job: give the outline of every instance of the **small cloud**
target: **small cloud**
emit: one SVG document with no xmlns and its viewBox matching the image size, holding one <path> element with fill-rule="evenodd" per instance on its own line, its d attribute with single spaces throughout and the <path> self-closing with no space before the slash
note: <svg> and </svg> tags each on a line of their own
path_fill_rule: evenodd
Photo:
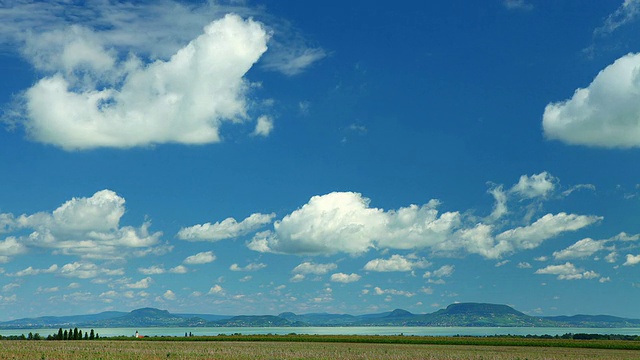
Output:
<svg viewBox="0 0 640 360">
<path fill-rule="evenodd" d="M 273 120 L 271 117 L 264 115 L 258 118 L 256 126 L 254 131 L 252 134 L 256 136 L 258 136 L 267 137 L 272 131 L 274 127 Z"/>
<path fill-rule="evenodd" d="M 210 263 L 216 260 L 216 257 L 212 251 L 207 251 L 209 252 L 203 252 L 187 257 L 184 261 L 185 264 L 190 265 L 198 265 Z"/>
<path fill-rule="evenodd" d="M 220 285 L 216 284 L 215 286 L 211 287 L 208 293 L 208 295 L 224 295 L 225 293 L 225 291 Z"/>
<path fill-rule="evenodd" d="M 520 262 L 517 266 L 518 268 L 523 269 L 527 269 L 532 267 L 532 265 L 530 263 L 526 262 Z"/>
<path fill-rule="evenodd" d="M 323 275 L 328 273 L 328 272 L 336 269 L 337 265 L 333 263 L 319 264 L 315 264 L 311 262 L 303 262 L 294 268 L 291 272 L 298 274 L 308 274 Z"/>
<path fill-rule="evenodd" d="M 633 266 L 638 264 L 639 262 L 640 264 L 640 255 L 637 255 L 627 254 L 625 263 L 623 263 L 623 266 Z"/>
<path fill-rule="evenodd" d="M 168 290 L 163 294 L 163 298 L 167 300 L 176 300 L 176 296 L 174 292 L 170 290 Z"/>
<path fill-rule="evenodd" d="M 501 261 L 495 264 L 495 267 L 501 267 L 511 262 L 510 260 L 503 260 L 505 261 Z"/>
<path fill-rule="evenodd" d="M 359 281 L 362 277 L 359 275 L 354 273 L 350 274 L 340 273 L 336 273 L 331 275 L 331 281 L 335 282 L 346 283 L 350 283 Z"/>
<path fill-rule="evenodd" d="M 244 272 L 251 271 L 257 271 L 263 269 L 267 267 L 267 265 L 263 263 L 251 263 L 245 266 L 246 267 L 241 267 L 237 264 L 235 263 L 231 265 L 229 269 L 232 271 L 246 271 Z"/>
<path fill-rule="evenodd" d="M 301 274 L 296 274 L 288 280 L 291 282 L 300 282 L 304 280 L 305 279 L 305 275 Z"/>
<path fill-rule="evenodd" d="M 125 287 L 131 289 L 147 289 L 153 283 L 153 279 L 149 277 L 147 277 L 137 282 L 129 284 L 125 284 Z"/>
<path fill-rule="evenodd" d="M 524 0 L 504 0 L 503 5 L 509 10 L 514 10 L 529 11 L 533 10 L 534 6 Z"/>
</svg>

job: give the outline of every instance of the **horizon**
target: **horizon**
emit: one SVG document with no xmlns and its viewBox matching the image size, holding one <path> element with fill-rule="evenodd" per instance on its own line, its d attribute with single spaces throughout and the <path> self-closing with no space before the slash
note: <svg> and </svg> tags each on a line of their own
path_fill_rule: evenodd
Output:
<svg viewBox="0 0 640 360">
<path fill-rule="evenodd" d="M 286 310 L 296 313 L 378 313 L 399 309 L 426 314 L 453 302 L 505 303 L 530 316 L 609 313 L 626 318 L 640 318 L 640 221 L 640 4 L 640 0 L 534 2 L 515 0 L 386 3 L 326 1 L 314 2 L 260 0 L 60 1 L 9 0 L 0 7 L 0 189 L 0 320 L 154 307 L 175 313 L 278 314 Z"/>
</svg>

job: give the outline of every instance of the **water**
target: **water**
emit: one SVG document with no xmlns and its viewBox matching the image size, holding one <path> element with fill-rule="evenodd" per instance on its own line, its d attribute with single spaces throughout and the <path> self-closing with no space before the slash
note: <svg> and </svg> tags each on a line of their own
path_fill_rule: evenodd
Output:
<svg viewBox="0 0 640 360">
<path fill-rule="evenodd" d="M 561 335 L 568 333 L 611 334 L 640 335 L 640 328 L 558 328 L 552 327 L 548 328 L 542 327 L 203 327 L 191 328 L 185 327 L 171 328 L 154 327 L 150 328 L 93 328 L 101 337 L 122 336 L 133 336 L 137 330 L 143 336 L 184 336 L 186 332 L 197 336 L 215 336 L 221 334 L 231 335 L 235 333 L 248 334 L 276 334 L 281 335 L 293 333 L 300 334 L 325 335 L 398 335 L 402 334 L 408 336 L 452 336 L 456 335 L 469 336 L 516 335 Z M 0 333 L 3 336 L 38 333 L 43 337 L 57 333 L 59 329 L 24 329 L 10 330 L 2 329 Z M 89 328 L 78 328 L 84 332 L 92 329 Z"/>
</svg>

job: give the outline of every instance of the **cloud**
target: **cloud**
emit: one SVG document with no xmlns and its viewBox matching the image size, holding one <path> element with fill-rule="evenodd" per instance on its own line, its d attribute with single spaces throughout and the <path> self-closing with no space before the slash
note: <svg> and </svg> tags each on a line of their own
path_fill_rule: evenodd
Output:
<svg viewBox="0 0 640 360">
<path fill-rule="evenodd" d="M 35 276 L 41 274 L 48 274 L 55 273 L 58 269 L 58 265 L 54 264 L 49 267 L 50 268 L 44 269 L 34 269 L 34 268 L 30 266 L 27 268 L 23 270 L 16 272 L 16 273 L 12 275 L 18 277 L 29 276 Z"/>
<path fill-rule="evenodd" d="M 373 292 L 377 295 L 398 295 L 408 297 L 412 297 L 416 295 L 415 293 L 401 290 L 391 289 L 382 289 L 379 287 L 375 287 Z"/>
<path fill-rule="evenodd" d="M 581 88 L 577 89 L 571 99 L 555 103 L 548 104 L 544 110 L 543 121 L 544 134 L 549 139 L 559 140 L 568 144 L 612 148 L 625 148 L 640 147 L 640 102 L 638 96 L 640 92 L 640 54 L 628 54 L 618 59 L 599 73 L 587 88 Z"/>
<path fill-rule="evenodd" d="M 532 267 L 532 265 L 530 263 L 526 262 L 521 262 L 519 263 L 518 263 L 517 267 L 521 269 L 527 269 Z"/>
<path fill-rule="evenodd" d="M 336 273 L 331 275 L 331 281 L 335 282 L 346 283 L 350 283 L 359 281 L 362 277 L 359 275 L 354 273 L 350 274 L 340 273 Z"/>
<path fill-rule="evenodd" d="M 225 291 L 220 285 L 216 284 L 215 286 L 211 287 L 208 293 L 210 295 L 224 295 L 225 293 Z"/>
<path fill-rule="evenodd" d="M 138 272 L 139 272 L 144 275 L 152 275 L 163 274 L 167 271 L 161 266 L 154 265 L 147 268 L 138 268 Z"/>
<path fill-rule="evenodd" d="M 215 255 L 212 251 L 207 251 L 209 252 L 201 252 L 197 254 L 187 257 L 183 262 L 184 264 L 191 265 L 197 265 L 210 263 L 216 260 L 216 256 Z"/>
<path fill-rule="evenodd" d="M 236 15 L 229 15 L 212 22 L 204 28 L 204 33 L 194 39 L 165 60 L 160 59 L 147 63 L 133 51 L 125 59 L 119 58 L 113 49 L 106 48 L 97 32 L 91 29 L 77 26 L 45 33 L 27 41 L 26 54 L 38 68 L 39 63 L 47 63 L 51 74 L 41 79 L 24 93 L 24 124 L 30 139 L 71 150 L 110 147 L 125 148 L 165 143 L 202 144 L 220 141 L 219 127 L 225 122 L 240 123 L 247 119 L 247 95 L 249 84 L 243 77 L 267 49 L 268 36 L 261 24 L 251 20 L 244 20 Z"/>
<path fill-rule="evenodd" d="M 623 4 L 605 19 L 604 25 L 594 30 L 594 35 L 606 35 L 613 32 L 618 28 L 626 24 L 633 22 L 640 14 L 640 0 L 624 0 Z"/>
<path fill-rule="evenodd" d="M 567 231 L 575 231 L 598 221 L 601 217 L 562 213 L 545 215 L 529 225 L 506 230 L 495 235 L 497 228 L 494 224 L 472 223 L 473 217 L 466 218 L 459 212 L 445 212 L 440 214 L 437 208 L 440 204 L 436 199 L 422 206 L 412 205 L 395 210 L 387 211 L 369 206 L 370 200 L 358 193 L 348 192 L 335 192 L 329 194 L 312 197 L 309 202 L 282 219 L 274 222 L 273 230 L 264 231 L 256 234 L 247 245 L 253 251 L 303 255 L 328 255 L 340 253 L 360 255 L 372 248 L 413 250 L 430 249 L 434 254 L 448 256 L 464 253 L 477 254 L 487 258 L 498 258 L 506 254 L 521 250 L 533 249 L 544 241 Z M 553 177 L 545 173 L 529 177 L 525 175 L 513 189 L 525 198 L 546 196 L 553 188 Z"/>
<path fill-rule="evenodd" d="M 328 273 L 328 272 L 336 269 L 337 265 L 333 263 L 321 264 L 315 264 L 311 262 L 303 262 L 295 267 L 291 272 L 298 274 L 308 274 L 323 275 Z"/>
<path fill-rule="evenodd" d="M 178 238 L 190 241 L 217 241 L 225 239 L 233 238 L 247 234 L 256 230 L 271 222 L 276 214 L 265 214 L 255 213 L 240 222 L 231 217 L 226 219 L 221 222 L 216 222 L 215 224 L 207 223 L 200 225 L 196 225 L 181 229 L 178 233 Z"/>
<path fill-rule="evenodd" d="M 524 198 L 530 199 L 538 197 L 546 198 L 549 194 L 553 192 L 555 188 L 555 183 L 557 183 L 557 179 L 546 172 L 530 176 L 524 175 L 521 176 L 518 183 L 513 186 L 510 190 L 510 192 L 515 193 Z"/>
<path fill-rule="evenodd" d="M 62 266 L 59 271 L 59 274 L 66 277 L 74 277 L 84 279 L 92 278 L 101 275 L 113 276 L 120 275 L 124 275 L 124 269 L 114 269 L 100 268 L 95 264 L 87 262 L 72 262 L 74 263 L 69 263 Z"/>
<path fill-rule="evenodd" d="M 557 275 L 558 280 L 570 280 L 587 279 L 591 279 L 599 277 L 599 275 L 593 271 L 586 271 L 583 269 L 576 268 L 572 263 L 568 262 L 561 265 L 550 265 L 544 268 L 536 270 L 535 274 L 542 274 Z"/>
<path fill-rule="evenodd" d="M 374 259 L 370 261 L 364 266 L 364 270 L 370 271 L 383 272 L 397 272 L 395 271 L 403 272 L 412 271 L 416 269 L 422 269 L 427 267 L 431 265 L 428 261 L 424 260 L 412 261 L 400 255 L 393 255 L 388 259 Z"/>
<path fill-rule="evenodd" d="M 253 135 L 259 136 L 266 137 L 270 134 L 273 129 L 274 125 L 273 124 L 273 119 L 268 116 L 264 115 L 258 118 L 256 126 Z"/>
<path fill-rule="evenodd" d="M 304 280 L 305 279 L 305 275 L 301 274 L 296 274 L 288 280 L 291 282 L 300 282 Z"/>
<path fill-rule="evenodd" d="M 53 248 L 55 253 L 66 255 L 74 255 L 90 259 L 122 259 L 131 254 L 135 256 L 135 252 L 122 250 L 151 250 L 157 245 L 162 234 L 161 232 L 149 233 L 150 222 L 146 222 L 138 228 L 129 226 L 119 227 L 120 220 L 125 212 L 125 199 L 110 190 L 103 190 L 97 192 L 89 198 L 74 198 L 66 202 L 50 213 L 43 212 L 16 217 L 13 225 L 14 230 L 23 229 L 29 229 L 33 230 L 29 235 L 16 238 L 11 237 L 0 243 L 0 255 L 13 255 L 25 252 L 27 247 Z"/>
<path fill-rule="evenodd" d="M 524 0 L 503 0 L 503 5 L 509 10 L 521 10 L 528 11 L 533 10 L 534 6 Z"/>
<path fill-rule="evenodd" d="M 638 264 L 639 262 L 640 264 L 640 255 L 637 255 L 627 254 L 625 263 L 622 264 L 625 266 L 633 266 Z"/>
<path fill-rule="evenodd" d="M 605 245 L 606 241 L 600 241 L 594 240 L 590 238 L 586 238 L 579 241 L 565 249 L 558 251 L 554 252 L 553 255 L 556 260 L 563 259 L 583 258 L 588 257 L 592 255 L 601 250 L 605 249 Z"/>
<path fill-rule="evenodd" d="M 125 284 L 125 287 L 131 289 L 145 289 L 149 288 L 152 283 L 154 282 L 152 278 L 148 277 L 147 277 L 137 282 L 128 284 Z"/>
<path fill-rule="evenodd" d="M 445 265 L 432 272 L 428 271 L 424 273 L 423 278 L 429 279 L 434 278 L 439 279 L 445 277 L 449 277 L 453 274 L 455 270 L 455 266 L 453 265 Z M 437 280 L 430 280 L 429 282 L 433 283 L 439 281 Z M 441 281 L 442 284 L 445 281 Z"/>
<path fill-rule="evenodd" d="M 298 48 L 292 47 L 285 48 L 283 45 L 276 41 L 272 41 L 270 45 L 278 51 L 268 53 L 264 59 L 263 68 L 270 70 L 277 71 L 289 76 L 298 75 L 314 63 L 326 57 L 326 52 L 321 48 L 297 47 Z"/>
<path fill-rule="evenodd" d="M 495 220 L 499 219 L 508 213 L 507 200 L 507 193 L 504 191 L 502 186 L 498 186 L 489 190 L 489 193 L 494 197 L 495 201 L 494 207 L 492 212 L 489 216 L 491 220 Z"/>
<path fill-rule="evenodd" d="M 179 274 L 184 274 L 188 272 L 188 270 L 185 266 L 181 265 L 179 265 L 175 267 L 170 269 L 169 271 L 170 273 Z"/>
<path fill-rule="evenodd" d="M 167 290 L 163 295 L 163 297 L 164 299 L 172 301 L 172 300 L 176 300 L 176 295 L 173 291 L 169 290 Z"/>
<path fill-rule="evenodd" d="M 237 264 L 235 263 L 231 265 L 229 269 L 232 271 L 257 271 L 263 269 L 267 267 L 267 265 L 263 263 L 251 263 L 245 266 L 246 267 L 241 267 Z"/>
</svg>

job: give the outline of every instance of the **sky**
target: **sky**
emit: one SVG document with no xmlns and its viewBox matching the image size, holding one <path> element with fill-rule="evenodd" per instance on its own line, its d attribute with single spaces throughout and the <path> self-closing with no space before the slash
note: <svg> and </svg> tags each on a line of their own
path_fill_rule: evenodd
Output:
<svg viewBox="0 0 640 360">
<path fill-rule="evenodd" d="M 458 301 L 506 304 L 533 316 L 601 314 L 640 318 L 640 166 L 640 1 L 519 0 L 399 2 L 343 1 L 75 1 L 1 0 L 0 4 L 0 321 L 37 316 L 83 314 L 153 307 L 176 313 L 263 314 L 322 312 L 360 314 L 405 309 L 414 313 L 430 313 Z"/>
</svg>

